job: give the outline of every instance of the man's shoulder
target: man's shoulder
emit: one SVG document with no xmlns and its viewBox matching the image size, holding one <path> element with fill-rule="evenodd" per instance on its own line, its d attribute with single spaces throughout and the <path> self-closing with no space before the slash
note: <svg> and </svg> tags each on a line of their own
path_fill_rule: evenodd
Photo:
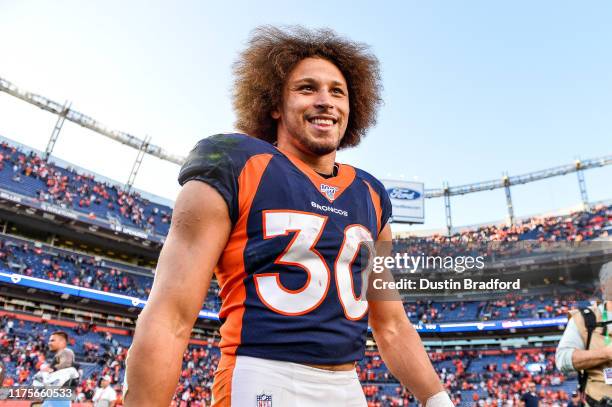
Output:
<svg viewBox="0 0 612 407">
<path fill-rule="evenodd" d="M 356 177 L 357 178 L 367 183 L 379 193 L 379 194 L 386 190 L 382 182 L 377 178 L 368 172 L 359 168 L 353 167 L 355 171 Z"/>
<path fill-rule="evenodd" d="M 186 181 L 205 174 L 210 177 L 222 179 L 229 181 L 239 174 L 247 161 L 252 157 L 262 154 L 278 154 L 277 150 L 268 142 L 240 133 L 229 133 L 225 134 L 217 134 L 200 140 L 187 156 L 179 173 L 179 182 L 182 186 Z"/>
<path fill-rule="evenodd" d="M 198 152 L 214 151 L 236 157 L 240 155 L 244 157 L 264 153 L 275 153 L 276 151 L 273 145 L 268 142 L 246 134 L 240 133 L 220 133 L 201 139 L 196 145 L 194 151 Z"/>
</svg>

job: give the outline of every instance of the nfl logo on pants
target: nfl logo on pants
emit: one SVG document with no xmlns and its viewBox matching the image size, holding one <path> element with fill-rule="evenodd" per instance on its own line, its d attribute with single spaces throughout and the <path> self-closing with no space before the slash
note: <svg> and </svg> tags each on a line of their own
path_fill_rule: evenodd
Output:
<svg viewBox="0 0 612 407">
<path fill-rule="evenodd" d="M 272 407 L 272 395 L 260 394 L 261 395 L 257 395 L 257 402 L 256 407 Z"/>
</svg>

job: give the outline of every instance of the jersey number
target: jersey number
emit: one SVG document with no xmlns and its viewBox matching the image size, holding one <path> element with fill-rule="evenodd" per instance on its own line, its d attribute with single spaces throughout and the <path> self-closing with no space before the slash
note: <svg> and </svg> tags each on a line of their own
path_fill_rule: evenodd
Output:
<svg viewBox="0 0 612 407">
<path fill-rule="evenodd" d="M 265 273 L 256 275 L 254 279 L 257 293 L 261 301 L 274 311 L 284 315 L 303 315 L 317 308 L 325 298 L 330 285 L 331 273 L 321 254 L 314 248 L 320 237 L 327 221 L 326 216 L 296 211 L 269 211 L 263 212 L 263 225 L 264 239 L 296 233 L 287 247 L 276 260 L 275 264 L 296 266 L 307 272 L 307 282 L 298 290 L 289 290 L 281 284 L 279 273 Z M 335 280 L 340 303 L 348 320 L 356 320 L 362 318 L 367 311 L 368 303 L 355 296 L 354 285 L 351 269 L 362 243 L 369 243 L 373 240 L 369 231 L 361 225 L 356 224 L 347 226 L 344 232 L 344 239 L 335 262 Z"/>
</svg>

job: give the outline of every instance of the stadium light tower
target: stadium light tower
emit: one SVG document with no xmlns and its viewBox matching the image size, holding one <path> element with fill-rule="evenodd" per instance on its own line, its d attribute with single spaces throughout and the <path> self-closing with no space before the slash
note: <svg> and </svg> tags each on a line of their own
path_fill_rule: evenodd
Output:
<svg viewBox="0 0 612 407">
<path fill-rule="evenodd" d="M 576 166 L 576 171 L 582 200 L 583 210 L 588 210 L 590 206 L 588 198 L 585 179 L 581 161 L 578 159 L 575 164 Z"/>
<path fill-rule="evenodd" d="M 503 180 L 505 192 L 507 208 L 508 210 L 508 222 L 510 226 L 514 224 L 515 219 L 512 199 L 510 187 L 510 181 L 509 177 L 507 173 L 504 173 L 502 180 Z"/>
<path fill-rule="evenodd" d="M 50 156 L 63 124 L 66 119 L 137 150 L 138 153 L 125 188 L 131 189 L 145 154 L 149 154 L 166 161 L 181 165 L 185 162 L 185 157 L 173 154 L 160 147 L 150 143 L 150 137 L 141 139 L 128 133 L 109 128 L 91 117 L 71 109 L 69 104 L 62 105 L 45 97 L 22 89 L 7 80 L 0 77 L 0 92 L 4 92 L 29 103 L 42 109 L 58 115 L 58 120 L 48 144 L 45 153 L 45 160 Z M 514 222 L 514 211 L 510 191 L 511 186 L 524 184 L 554 177 L 566 175 L 573 172 L 577 172 L 583 207 L 588 210 L 589 205 L 584 174 L 584 170 L 612 165 L 612 154 L 595 158 L 577 161 L 573 163 L 519 175 L 510 176 L 506 174 L 503 178 L 451 187 L 445 182 L 442 188 L 430 189 L 425 190 L 425 198 L 429 199 L 443 197 L 445 202 L 446 220 L 449 237 L 452 232 L 452 224 L 450 202 L 450 197 L 456 195 L 462 195 L 501 188 L 505 189 L 508 211 L 510 222 Z"/>
<path fill-rule="evenodd" d="M 65 119 L 70 121 L 137 150 L 142 147 L 143 140 L 135 136 L 125 132 L 112 129 L 99 122 L 91 117 L 72 109 L 65 110 Z M 43 96 L 24 90 L 7 80 L 0 77 L 0 90 L 42 109 L 55 114 L 62 114 L 62 105 Z M 165 150 L 161 147 L 148 143 L 145 149 L 145 153 L 152 155 L 164 160 L 180 165 L 185 161 L 185 157 L 173 154 Z"/>
<path fill-rule="evenodd" d="M 449 183 L 445 181 L 443 184 L 444 198 L 447 229 L 447 232 L 449 239 L 452 235 L 452 222 L 451 213 L 450 192 L 450 188 L 448 184 Z"/>
<path fill-rule="evenodd" d="M 43 155 L 43 159 L 47 162 L 51 155 L 53 150 L 62 128 L 63 124 L 70 109 L 71 104 L 67 100 L 63 106 L 60 112 L 57 113 L 58 117 L 50 138 L 48 142 L 47 146 Z"/>
<path fill-rule="evenodd" d="M 505 188 L 508 207 L 508 212 L 511 220 L 514 220 L 514 212 L 510 192 L 510 187 L 514 185 L 520 185 L 529 183 L 554 177 L 563 176 L 575 172 L 577 173 L 583 206 L 586 211 L 590 206 L 587 195 L 586 184 L 584 177 L 584 170 L 604 167 L 612 164 L 612 154 L 600 157 L 583 160 L 578 160 L 573 163 L 513 176 L 506 175 L 501 179 L 497 179 L 457 186 L 450 187 L 448 183 L 444 183 L 442 188 L 432 189 L 425 189 L 425 199 L 444 197 L 446 210 L 447 226 L 450 235 L 452 226 L 450 212 L 450 197 L 456 195 L 462 195 L 501 188 Z"/>
<path fill-rule="evenodd" d="M 519 185 L 559 176 L 561 176 L 581 170 L 585 170 L 595 168 L 600 168 L 608 165 L 612 165 L 612 155 L 599 157 L 585 160 L 580 160 L 579 165 L 576 162 L 560 166 L 518 175 L 508 177 L 509 185 Z M 492 180 L 457 186 L 448 187 L 450 196 L 486 191 L 505 187 L 503 179 Z M 445 196 L 445 187 L 442 188 L 425 190 L 425 199 L 433 198 Z"/>
<path fill-rule="evenodd" d="M 136 158 L 134 162 L 127 182 L 125 187 L 127 192 L 130 192 L 133 186 L 134 182 L 143 160 L 146 149 L 150 142 L 151 137 L 147 135 L 143 141 L 139 150 L 138 151 Z"/>
</svg>

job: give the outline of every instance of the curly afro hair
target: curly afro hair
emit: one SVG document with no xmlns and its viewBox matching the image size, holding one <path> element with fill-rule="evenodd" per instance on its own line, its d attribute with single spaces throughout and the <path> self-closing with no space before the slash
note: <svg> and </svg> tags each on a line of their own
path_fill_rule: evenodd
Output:
<svg viewBox="0 0 612 407">
<path fill-rule="evenodd" d="M 292 70 L 301 60 L 311 57 L 323 58 L 337 66 L 344 76 L 348 84 L 350 113 L 346 131 L 338 149 L 357 146 L 369 128 L 375 124 L 377 111 L 382 102 L 381 96 L 382 86 L 378 59 L 370 51 L 369 46 L 343 38 L 330 29 L 310 30 L 300 26 L 290 27 L 284 30 L 274 26 L 260 26 L 253 31 L 247 47 L 240 55 L 234 66 L 235 79 L 233 97 L 233 103 L 237 116 L 236 128 L 250 135 L 275 144 L 277 137 L 277 121 L 271 117 L 271 112 L 282 105 L 282 93 L 285 82 Z"/>
</svg>

